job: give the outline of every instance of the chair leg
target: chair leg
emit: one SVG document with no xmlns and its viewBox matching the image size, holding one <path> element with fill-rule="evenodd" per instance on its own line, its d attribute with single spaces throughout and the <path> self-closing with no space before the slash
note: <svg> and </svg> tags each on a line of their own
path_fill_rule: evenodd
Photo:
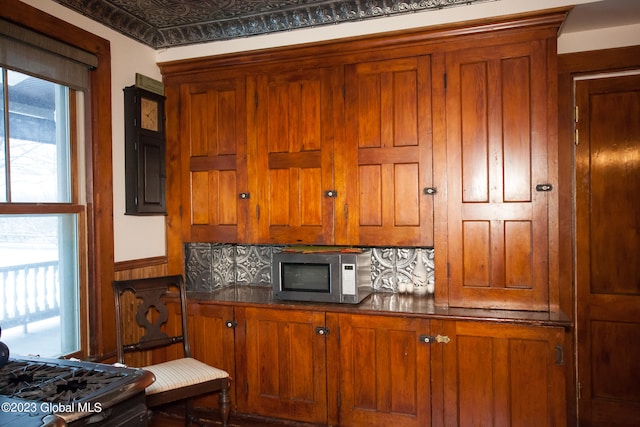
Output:
<svg viewBox="0 0 640 427">
<path fill-rule="evenodd" d="M 227 426 L 230 414 L 230 407 L 231 409 L 230 400 L 230 396 L 228 387 L 223 387 L 219 394 L 219 401 L 220 415 L 223 427 Z"/>
<path fill-rule="evenodd" d="M 193 401 L 191 398 L 187 398 L 185 404 L 185 427 L 190 427 L 192 424 L 194 416 L 193 415 Z"/>
</svg>

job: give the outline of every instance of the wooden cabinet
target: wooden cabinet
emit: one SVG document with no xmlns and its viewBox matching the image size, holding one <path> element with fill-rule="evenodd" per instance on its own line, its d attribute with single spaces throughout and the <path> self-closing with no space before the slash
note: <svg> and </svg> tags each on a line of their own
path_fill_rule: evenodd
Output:
<svg viewBox="0 0 640 427">
<path fill-rule="evenodd" d="M 184 241 L 283 244 L 330 244 L 364 246 L 433 246 L 435 251 L 436 306 L 461 320 L 442 320 L 446 315 L 411 316 L 356 314 L 345 308 L 321 310 L 236 305 L 234 337 L 237 411 L 243 413 L 332 425 L 561 425 L 566 421 L 563 352 L 564 330 L 531 321 L 495 318 L 492 309 L 553 312 L 559 308 L 558 226 L 555 38 L 566 11 L 556 10 L 495 23 L 482 21 L 468 27 L 411 32 L 161 64 L 168 96 L 168 110 L 179 119 L 179 132 L 173 132 L 180 148 L 182 168 L 179 194 L 169 195 L 170 212 L 182 211 L 182 217 L 170 216 L 167 238 L 171 253 L 180 253 Z M 423 346 L 416 337 L 430 332 L 444 341 Z M 183 238 L 172 235 L 181 221 Z M 488 313 L 492 321 L 477 320 Z"/>
<path fill-rule="evenodd" d="M 349 314 L 340 313 L 338 317 L 340 339 L 339 364 L 329 372 L 340 372 L 338 390 L 340 398 L 339 426 L 409 426 L 424 427 L 430 425 L 431 407 L 430 344 L 425 343 L 421 336 L 429 336 L 429 321 L 425 319 Z"/>
<path fill-rule="evenodd" d="M 430 422 L 430 345 L 423 342 L 429 331 L 429 320 L 379 315 L 362 315 L 302 309 L 281 309 L 238 305 L 234 306 L 195 302 L 189 304 L 190 331 L 194 357 L 227 370 L 234 379 L 232 386 L 233 409 L 239 413 L 286 419 L 305 422 L 346 426 L 386 426 L 392 424 L 400 426 L 427 426 Z M 216 401 L 206 398 L 197 403 L 215 408 Z M 229 320 L 235 327 L 227 327 Z"/>
<path fill-rule="evenodd" d="M 491 426 L 566 426 L 565 329 L 561 325 L 523 324 L 487 321 L 471 318 L 462 320 L 464 309 L 456 309 L 457 318 L 393 312 L 363 313 L 345 307 L 333 310 L 322 307 L 243 304 L 219 304 L 210 301 L 189 304 L 191 341 L 195 358 L 225 368 L 233 377 L 232 388 L 233 409 L 239 413 L 321 424 L 347 426 Z M 210 399 L 202 401 L 205 406 L 216 406 L 216 401 Z M 233 328 L 226 327 L 230 320 Z"/>
<path fill-rule="evenodd" d="M 251 173 L 259 176 L 257 192 L 259 207 L 259 241 L 263 243 L 294 244 L 332 244 L 334 240 L 334 208 L 335 190 L 333 181 L 334 133 L 339 110 L 338 93 L 340 78 L 336 68 L 315 68 L 273 72 L 247 78 L 249 97 L 255 103 L 249 110 L 248 140 L 250 145 L 257 154 L 255 163 L 251 165 Z"/>
<path fill-rule="evenodd" d="M 432 187 L 431 74 L 429 56 L 411 57 L 354 64 L 347 67 L 284 68 L 254 75 L 240 72 L 236 76 L 207 82 L 184 83 L 180 85 L 180 139 L 183 170 L 182 205 L 184 240 L 250 243 L 379 245 L 383 240 L 386 244 L 428 246 L 433 245 L 433 198 L 428 189 Z"/>
<path fill-rule="evenodd" d="M 228 372 L 231 378 L 235 378 L 236 374 L 235 357 L 235 340 L 233 327 L 234 310 L 232 306 L 224 305 L 189 303 L 188 308 L 189 317 L 188 318 L 189 334 L 192 356 L 198 360 L 224 370 Z M 197 400 L 195 404 L 209 407 L 218 407 L 218 395 L 212 395 Z M 234 411 L 236 407 L 236 382 L 231 380 L 230 387 L 231 402 Z"/>
<path fill-rule="evenodd" d="M 432 123 L 431 100 L 431 64 L 429 56 L 412 56 L 403 58 L 359 63 L 347 66 L 345 72 L 345 115 L 346 119 L 344 148 L 340 153 L 341 191 L 348 195 L 341 213 L 348 218 L 346 232 L 339 236 L 337 243 L 367 245 L 379 245 L 381 241 L 389 245 L 433 246 Z"/>
<path fill-rule="evenodd" d="M 321 244 L 395 246 L 434 246 L 440 254 L 437 258 L 438 281 L 446 292 L 438 294 L 439 302 L 454 306 L 541 310 L 549 309 L 549 242 L 558 238 L 548 225 L 554 224 L 555 193 L 543 191 L 556 184 L 554 112 L 556 95 L 555 44 L 563 10 L 532 17 L 515 18 L 505 23 L 482 23 L 449 31 L 422 31 L 300 47 L 234 54 L 161 64 L 171 104 L 179 86 L 179 115 L 178 141 L 184 170 L 180 187 L 182 205 L 183 234 L 191 241 L 284 244 Z"/>
<path fill-rule="evenodd" d="M 240 413 L 282 418 L 313 423 L 327 423 L 327 376 L 326 333 L 321 332 L 325 327 L 325 312 L 298 310 L 284 310 L 249 307 L 236 307 L 235 312 L 238 325 L 236 332 L 236 356 L 238 361 L 237 382 L 237 408 Z"/>
<path fill-rule="evenodd" d="M 433 390 L 433 426 L 441 426 L 565 426 L 567 421 L 566 412 L 564 350 L 564 329 L 555 327 L 523 326 L 447 320 L 431 322 L 433 333 L 448 337 L 450 342 L 433 346 L 432 382 Z"/>
<path fill-rule="evenodd" d="M 446 158 L 446 179 L 447 193 L 446 210 L 446 240 L 440 249 L 445 249 L 435 270 L 447 273 L 437 276 L 439 286 L 447 290 L 446 301 L 449 306 L 544 311 L 549 310 L 549 201 L 553 196 L 550 168 L 555 164 L 554 153 L 548 148 L 554 144 L 553 120 L 549 119 L 554 110 L 555 68 L 545 38 L 487 47 L 476 47 L 444 53 L 446 120 L 446 143 L 436 149 L 445 151 L 437 158 Z"/>
<path fill-rule="evenodd" d="M 248 211 L 249 207 L 246 132 L 245 87 L 243 78 L 229 78 L 205 83 L 185 83 L 180 86 L 180 130 L 182 190 L 181 201 L 183 224 L 183 240 L 195 242 L 251 242 Z"/>
</svg>

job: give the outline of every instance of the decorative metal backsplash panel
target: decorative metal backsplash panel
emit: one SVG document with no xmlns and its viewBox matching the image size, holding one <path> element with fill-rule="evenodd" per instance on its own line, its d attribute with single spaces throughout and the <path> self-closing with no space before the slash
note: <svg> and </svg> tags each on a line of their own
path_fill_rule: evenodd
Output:
<svg viewBox="0 0 640 427">
<path fill-rule="evenodd" d="M 235 279 L 236 283 L 245 284 L 263 284 L 270 285 L 271 281 L 271 266 L 272 254 L 276 249 L 272 246 L 236 245 Z"/>
<path fill-rule="evenodd" d="M 236 285 L 254 285 L 271 286 L 271 264 L 273 253 L 281 251 L 282 246 L 254 245 L 213 244 L 205 243 L 186 243 L 185 248 L 185 257 L 187 289 L 193 291 L 211 291 L 225 286 Z M 378 248 L 371 248 L 372 264 L 372 287 L 379 292 L 398 292 L 398 281 L 411 282 L 411 275 L 415 266 L 418 252 L 416 248 Z M 423 262 L 426 267 L 428 280 L 434 281 L 434 248 L 424 248 L 422 252 Z"/>
<path fill-rule="evenodd" d="M 370 19 L 471 4 L 497 0 L 232 0 L 226 1 L 208 0 L 53 0 L 111 28 L 156 49 L 230 39 L 317 26 Z"/>
<path fill-rule="evenodd" d="M 372 272 L 373 288 L 377 291 L 398 292 L 398 283 L 402 281 L 412 286 L 412 272 L 416 265 L 418 253 L 417 248 L 402 248 L 392 247 L 390 248 L 373 248 L 372 253 Z M 427 280 L 433 282 L 434 280 L 434 248 L 423 248 L 422 252 L 423 262 L 427 271 Z"/>
</svg>

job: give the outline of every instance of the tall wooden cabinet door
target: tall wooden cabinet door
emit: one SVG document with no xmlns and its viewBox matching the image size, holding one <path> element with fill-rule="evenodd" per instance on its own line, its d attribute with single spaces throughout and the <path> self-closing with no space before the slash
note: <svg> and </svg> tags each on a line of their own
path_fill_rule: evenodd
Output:
<svg viewBox="0 0 640 427">
<path fill-rule="evenodd" d="M 343 207 L 338 205 L 336 219 L 341 226 L 337 228 L 338 243 L 347 244 L 375 245 L 381 242 L 391 245 L 433 246 L 433 195 L 429 193 L 432 186 L 432 125 L 431 102 L 431 64 L 428 55 L 356 64 L 346 67 L 346 105 L 345 146 L 340 148 L 336 158 L 343 178 L 339 183 L 341 188 L 348 196 Z"/>
<path fill-rule="evenodd" d="M 548 141 L 555 133 L 547 126 L 550 91 L 555 89 L 556 76 L 548 73 L 546 40 L 462 50 L 446 54 L 446 163 L 448 202 L 447 210 L 448 250 L 443 271 L 448 271 L 448 302 L 449 306 L 547 311 L 549 306 L 548 225 L 548 164 L 554 164 L 547 149 Z"/>
<path fill-rule="evenodd" d="M 180 89 L 181 151 L 183 176 L 182 183 L 182 202 L 183 230 L 186 241 L 201 242 L 247 242 L 247 214 L 249 199 L 240 195 L 248 192 L 247 172 L 245 86 L 243 77 L 204 84 L 183 84 Z"/>
<path fill-rule="evenodd" d="M 430 345 L 420 341 L 420 336 L 429 334 L 429 321 L 423 319 L 360 315 L 340 314 L 340 367 L 341 371 L 339 421 L 339 426 L 364 426 L 395 427 L 408 426 L 424 427 L 430 425 L 431 410 L 430 405 L 431 394 L 430 381 Z"/>
<path fill-rule="evenodd" d="M 339 110 L 334 104 L 338 76 L 336 69 L 326 68 L 273 73 L 249 78 L 249 94 L 254 94 L 249 115 L 249 143 L 257 149 L 257 167 L 255 172 L 259 178 L 260 194 L 259 198 L 260 230 L 260 241 L 264 243 L 294 244 L 298 243 L 315 244 L 333 243 L 334 224 L 333 215 L 333 137 L 335 118 Z"/>
<path fill-rule="evenodd" d="M 485 426 L 489 427 L 512 426 L 524 427 L 553 426 L 566 426 L 566 399 L 565 368 L 563 359 L 564 329 L 553 327 L 535 327 L 465 322 L 433 321 L 432 326 L 433 333 L 449 337 L 449 343 L 435 344 L 432 350 L 435 357 L 432 369 L 435 389 L 441 394 L 434 396 L 434 426 Z"/>
<path fill-rule="evenodd" d="M 326 340 L 326 334 L 320 332 L 325 326 L 325 316 L 323 312 L 295 310 L 283 310 L 248 307 L 236 308 L 236 317 L 239 329 L 244 329 L 243 341 L 237 340 L 237 355 L 242 360 L 238 362 L 238 412 L 313 423 L 326 423 L 327 417 Z"/>
<path fill-rule="evenodd" d="M 228 372 L 231 378 L 235 378 L 235 340 L 233 327 L 234 323 L 234 311 L 233 306 L 198 303 L 193 302 L 188 304 L 189 318 L 188 316 L 189 335 L 192 357 L 210 365 Z M 217 394 L 199 399 L 196 404 L 208 407 L 218 407 Z M 236 406 L 236 382 L 231 380 L 231 387 L 230 391 L 231 401 L 234 411 Z"/>
</svg>

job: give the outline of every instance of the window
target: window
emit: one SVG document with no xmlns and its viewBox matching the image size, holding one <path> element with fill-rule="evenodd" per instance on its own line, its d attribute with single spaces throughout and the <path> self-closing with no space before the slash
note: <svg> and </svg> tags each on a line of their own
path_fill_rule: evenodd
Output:
<svg viewBox="0 0 640 427">
<path fill-rule="evenodd" d="M 111 154 L 111 57 L 109 41 L 57 18 L 17 0 L 9 0 L 0 17 L 0 67 L 68 87 L 69 128 L 71 181 L 71 203 L 50 203 L 36 204 L 17 202 L 0 202 L 0 216 L 19 215 L 60 215 L 75 216 L 77 221 L 78 281 L 79 311 L 72 314 L 79 317 L 81 351 L 72 355 L 100 360 L 109 357 L 115 346 L 113 317 L 114 307 L 110 284 L 114 280 L 113 240 L 113 168 Z M 0 114 L 8 123 L 6 95 L 0 93 L 0 104 L 4 109 Z M 3 121 L 0 125 L 0 138 L 6 136 L 3 132 L 6 127 Z M 60 234 L 66 246 L 71 240 L 64 233 Z M 39 212 L 24 212 L 25 208 L 39 207 Z M 60 293 L 61 300 L 72 296 Z M 4 138 L 0 150 L 4 155 Z M 5 163 L 4 156 L 0 161 L 4 169 Z M 6 89 L 6 79 L 0 86 Z M 64 212 L 50 212 L 59 208 Z M 38 355 L 45 353 L 38 347 Z M 7 176 L 0 170 L 1 177 Z"/>
<path fill-rule="evenodd" d="M 85 254 L 82 229 L 85 222 L 85 207 L 78 198 L 83 192 L 76 143 L 76 131 L 72 124 L 80 122 L 72 115 L 82 111 L 82 93 L 65 86 L 7 68 L 0 68 L 1 97 L 0 124 L 0 323 L 2 329 L 2 341 L 8 345 L 12 354 L 34 354 L 51 357 L 76 353 L 81 350 L 81 267 L 84 263 L 80 254 Z"/>
</svg>

